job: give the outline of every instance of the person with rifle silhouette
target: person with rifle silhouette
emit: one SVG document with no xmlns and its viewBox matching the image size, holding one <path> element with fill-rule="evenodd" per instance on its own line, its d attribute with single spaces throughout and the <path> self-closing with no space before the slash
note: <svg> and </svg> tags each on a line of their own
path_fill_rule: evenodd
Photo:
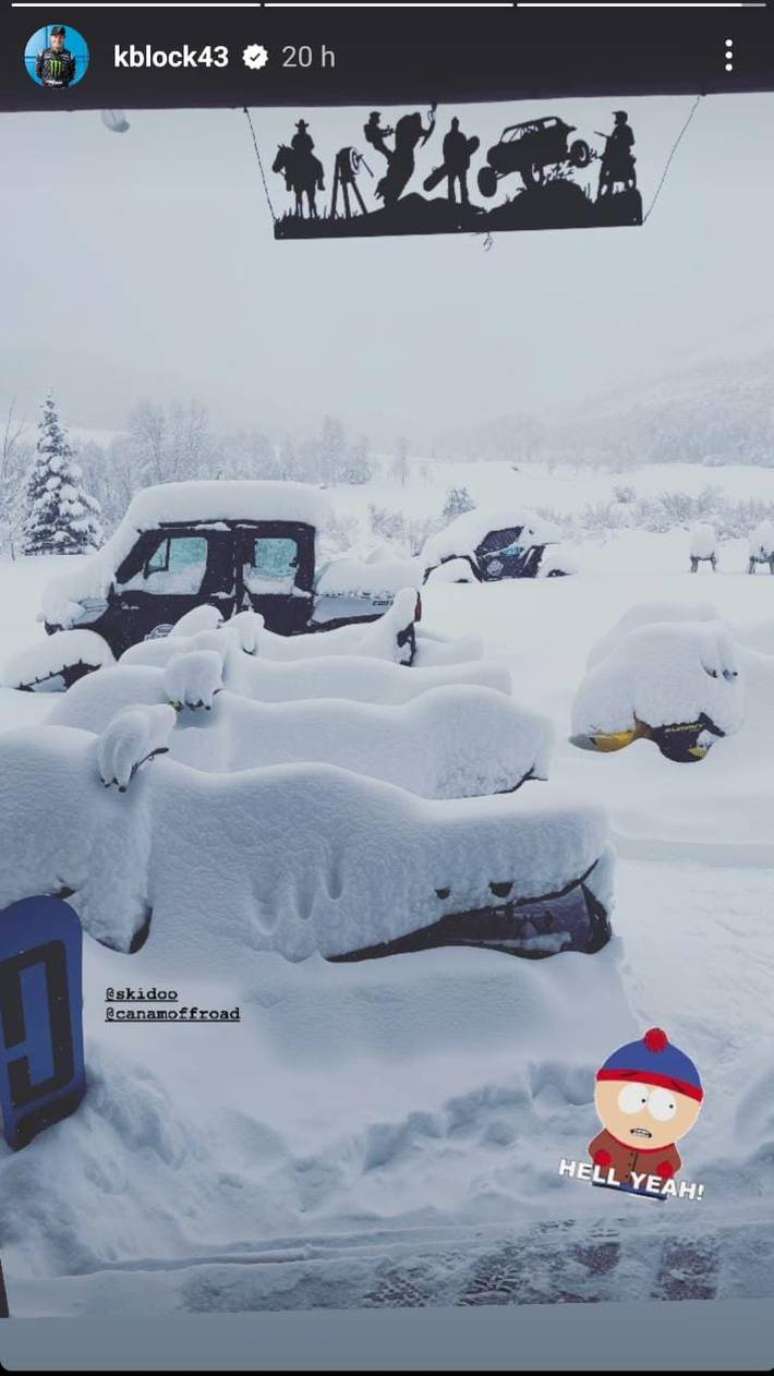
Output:
<svg viewBox="0 0 774 1376">
<path fill-rule="evenodd" d="M 602 156 L 598 192 L 598 199 L 611 193 L 615 183 L 623 183 L 626 189 L 632 189 L 636 186 L 635 161 L 631 151 L 635 141 L 633 132 L 628 122 L 628 114 L 624 111 L 614 111 L 615 124 L 610 136 L 597 132 L 599 137 L 605 138 L 605 150 Z"/>
</svg>

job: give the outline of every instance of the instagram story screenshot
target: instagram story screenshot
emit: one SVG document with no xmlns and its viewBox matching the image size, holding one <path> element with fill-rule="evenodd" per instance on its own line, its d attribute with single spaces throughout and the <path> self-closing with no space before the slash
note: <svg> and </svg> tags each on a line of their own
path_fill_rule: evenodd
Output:
<svg viewBox="0 0 774 1376">
<path fill-rule="evenodd" d="M 774 14 L 768 5 L 37 3 L 1 1 L 0 60 L 0 1365 L 10 1370 L 772 1370 L 774 1348 Z"/>
</svg>

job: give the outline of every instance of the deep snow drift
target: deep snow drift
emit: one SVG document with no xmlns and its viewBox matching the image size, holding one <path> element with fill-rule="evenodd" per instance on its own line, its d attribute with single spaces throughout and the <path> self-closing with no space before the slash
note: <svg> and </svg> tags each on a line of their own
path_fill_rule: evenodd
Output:
<svg viewBox="0 0 774 1376">
<path fill-rule="evenodd" d="M 47 722 L 103 732 L 117 713 L 128 707 L 167 703 L 186 708 L 207 707 L 211 711 L 182 710 L 178 726 L 165 743 L 174 758 L 207 771 L 225 772 L 283 763 L 328 763 L 395 784 L 426 798 L 447 798 L 494 794 L 514 789 L 526 778 L 546 779 L 552 730 L 545 718 L 519 708 L 508 696 L 490 689 L 465 684 L 435 687 L 406 704 L 389 706 L 332 699 L 269 703 L 245 699 L 222 687 L 222 661 L 211 651 L 198 651 L 173 658 L 165 668 L 125 663 L 83 679 L 55 701 Z"/>
<path fill-rule="evenodd" d="M 54 691 L 60 691 L 63 685 L 61 677 L 63 671 L 81 663 L 93 671 L 115 662 L 111 649 L 103 637 L 87 629 L 73 629 L 40 641 L 34 641 L 14 656 L 5 668 L 2 677 L 2 686 L 14 689 L 37 681 Z"/>
<path fill-rule="evenodd" d="M 355 701 L 399 704 L 408 702 L 431 689 L 450 684 L 477 685 L 510 694 L 511 682 L 507 666 L 493 661 L 450 662 L 409 668 L 375 657 L 350 652 L 348 644 L 340 647 L 345 653 L 305 656 L 301 673 L 295 660 L 277 661 L 252 653 L 254 620 L 236 618 L 219 630 L 199 632 L 196 636 L 178 636 L 142 642 L 124 653 L 120 662 L 122 666 L 143 665 L 161 667 L 183 653 L 210 651 L 223 660 L 223 683 L 240 695 L 264 702 L 282 702 L 335 697 Z M 307 637 L 309 641 L 325 640 L 333 631 Z M 430 642 L 431 653 L 436 643 Z"/>
<path fill-rule="evenodd" d="M 447 918 L 559 893 L 582 878 L 605 909 L 611 907 L 612 870 L 604 812 L 556 795 L 549 785 L 498 797 L 440 801 L 421 800 L 397 787 L 327 765 L 286 765 L 227 774 L 208 773 L 162 758 L 137 772 L 125 795 L 104 785 L 131 779 L 132 751 L 138 766 L 164 744 L 175 719 L 170 706 L 128 709 L 128 721 L 116 716 L 101 738 L 73 727 L 22 728 L 0 735 L 0 904 L 31 894 L 68 891 L 86 931 L 115 949 L 131 951 L 152 912 L 150 938 L 158 958 L 185 967 L 232 972 L 248 952 L 275 951 L 296 962 L 318 952 L 329 958 L 396 940 Z M 530 927 L 513 945 L 527 953 L 561 951 L 566 937 L 559 918 L 546 937 Z"/>
<path fill-rule="evenodd" d="M 226 975 L 210 976 L 211 928 L 159 956 L 153 935 L 131 956 L 85 940 L 85 1014 L 90 1088 L 81 1111 L 14 1156 L 0 1142 L 0 1219 L 4 1268 L 13 1310 L 21 1315 L 222 1312 L 356 1304 L 509 1303 L 647 1296 L 772 1295 L 772 1092 L 769 1048 L 773 1037 L 771 896 L 774 882 L 774 640 L 770 577 L 747 578 L 747 538 L 721 542 L 721 570 L 700 585 L 687 569 L 685 529 L 661 536 L 633 529 L 584 546 L 578 578 L 424 589 L 423 633 L 481 636 L 513 685 L 519 706 L 551 716 L 557 741 L 550 785 L 526 784 L 517 798 L 555 787 L 609 809 L 617 848 L 615 940 L 593 957 L 571 953 L 533 963 L 482 950 L 435 950 L 353 965 L 332 965 L 314 956 L 296 965 L 268 951 L 233 960 Z M 571 704 L 592 647 L 632 610 L 630 628 L 654 618 L 635 609 L 660 603 L 658 620 L 725 620 L 746 694 L 743 725 L 695 766 L 674 765 L 645 741 L 605 757 L 569 745 Z M 698 1063 L 708 1093 L 699 1123 L 685 1144 L 685 1178 L 705 1182 L 705 1198 L 651 1206 L 558 1178 L 559 1159 L 580 1156 L 599 1127 L 593 1107 L 594 1073 L 610 1051 L 656 1022 Z M 181 1003 L 242 1009 L 239 1027 L 105 1026 L 105 987 L 179 985 Z M 43 636 L 35 621 L 41 583 L 56 561 L 27 561 L 1 566 L 3 653 Z M 571 510 L 577 504 L 578 478 L 529 472 L 511 476 L 527 502 Z M 38 725 L 66 700 L 0 690 L 0 726 Z M 660 467 L 626 476 L 641 492 L 659 494 L 668 482 L 699 493 L 707 483 L 706 469 Z M 459 465 L 447 480 L 466 483 L 477 500 L 494 506 L 506 484 L 501 465 Z M 772 471 L 731 469 L 711 474 L 736 497 L 774 495 Z M 95 783 L 124 835 L 123 808 L 169 761 L 165 757 L 142 767 L 124 795 Z M 588 501 L 607 500 L 614 476 L 594 473 L 582 477 Z M 406 500 L 435 506 L 438 492 L 417 482 Z M 218 718 L 218 695 L 211 713 L 191 713 L 205 737 Z M 387 493 L 344 493 L 347 501 L 389 501 Z M 65 778 L 59 792 L 63 817 L 70 801 Z M 403 683 L 418 671 L 393 668 Z M 700 615 L 696 594 L 712 598 Z"/>
</svg>

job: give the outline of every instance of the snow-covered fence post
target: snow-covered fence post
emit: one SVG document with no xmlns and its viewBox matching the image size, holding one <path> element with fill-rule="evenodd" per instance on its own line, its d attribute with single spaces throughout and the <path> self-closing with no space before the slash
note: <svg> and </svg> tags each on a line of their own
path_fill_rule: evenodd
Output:
<svg viewBox="0 0 774 1376">
<path fill-rule="evenodd" d="M 698 523 L 691 530 L 689 547 L 690 561 L 690 572 L 697 573 L 700 562 L 709 562 L 714 573 L 717 568 L 718 559 L 717 552 L 717 537 L 714 527 L 708 523 Z"/>
</svg>

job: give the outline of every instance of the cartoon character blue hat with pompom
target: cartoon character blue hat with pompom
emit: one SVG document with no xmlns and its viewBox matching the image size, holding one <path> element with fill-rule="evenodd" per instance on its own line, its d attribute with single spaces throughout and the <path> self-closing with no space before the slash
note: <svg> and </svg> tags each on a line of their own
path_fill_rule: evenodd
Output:
<svg viewBox="0 0 774 1376">
<path fill-rule="evenodd" d="M 675 1187 L 669 1183 L 681 1166 L 681 1158 L 675 1144 L 692 1129 L 700 1113 L 704 1092 L 698 1069 L 689 1056 L 671 1042 L 662 1028 L 652 1027 L 639 1039 L 621 1046 L 610 1055 L 596 1074 L 595 1105 L 603 1129 L 588 1146 L 595 1167 L 612 1172 L 615 1180 L 594 1182 L 607 1183 L 639 1193 L 649 1192 L 641 1182 L 654 1179 L 662 1185 L 657 1197 L 663 1198 Z"/>
<path fill-rule="evenodd" d="M 640 1040 L 626 1044 L 614 1051 L 597 1073 L 597 1080 L 620 1080 L 629 1079 L 674 1090 L 698 1101 L 702 1101 L 704 1093 L 697 1067 L 688 1056 L 668 1040 L 666 1033 L 662 1029 L 654 1027 L 648 1030 Z"/>
</svg>

